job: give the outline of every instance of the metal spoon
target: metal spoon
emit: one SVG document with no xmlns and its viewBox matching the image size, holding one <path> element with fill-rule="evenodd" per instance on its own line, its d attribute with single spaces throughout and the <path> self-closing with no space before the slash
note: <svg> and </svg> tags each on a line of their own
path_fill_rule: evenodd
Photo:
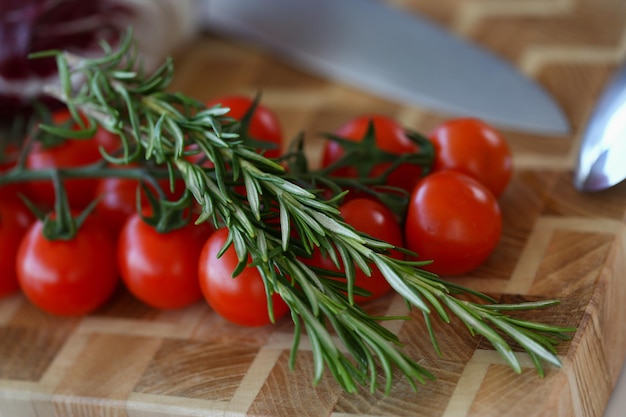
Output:
<svg viewBox="0 0 626 417">
<path fill-rule="evenodd" d="M 626 65 L 623 65 L 608 84 L 601 97 L 587 126 L 582 139 L 577 167 L 575 172 L 574 185 L 579 191 L 599 191 L 618 184 L 626 178 Z"/>
</svg>

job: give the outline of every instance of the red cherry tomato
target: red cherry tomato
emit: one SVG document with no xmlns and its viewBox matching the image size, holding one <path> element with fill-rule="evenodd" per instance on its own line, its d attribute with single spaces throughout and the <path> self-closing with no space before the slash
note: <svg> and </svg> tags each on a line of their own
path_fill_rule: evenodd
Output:
<svg viewBox="0 0 626 417">
<path fill-rule="evenodd" d="M 115 243 L 105 226 L 94 217 L 88 217 L 79 229 L 75 237 L 69 240 L 48 240 L 42 235 L 43 223 L 38 220 L 32 225 L 21 242 L 16 259 L 16 267 L 19 283 L 25 296 L 35 305 L 48 313 L 67 316 L 78 316 L 90 313 L 105 303 L 113 293 L 118 281 L 118 277 L 115 259 Z"/>
<path fill-rule="evenodd" d="M 448 120 L 439 126 L 430 134 L 430 138 L 435 148 L 436 155 L 433 167 L 433 171 L 446 170 L 453 170 L 461 172 L 474 178 L 482 183 L 497 197 L 505 190 L 511 178 L 512 172 L 512 156 L 506 140 L 498 131 L 488 124 L 478 119 L 472 118 L 460 118 Z"/>
<path fill-rule="evenodd" d="M 268 143 L 275 146 L 264 150 L 264 155 L 269 158 L 275 158 L 281 155 L 283 138 L 282 129 L 278 119 L 274 112 L 258 102 L 251 119 L 247 134 L 255 140 Z M 223 107 L 228 107 L 230 110 L 227 115 L 237 120 L 241 120 L 253 104 L 254 100 L 245 96 L 235 95 L 230 96 L 218 97 L 206 102 L 207 108 L 219 104 Z"/>
<path fill-rule="evenodd" d="M 402 229 L 396 219 L 395 214 L 379 202 L 364 198 L 355 198 L 343 204 L 340 208 L 341 214 L 345 221 L 356 229 L 373 237 L 387 242 L 397 247 L 404 247 Z M 387 293 L 392 288 L 380 271 L 372 264 L 372 272 L 369 277 L 357 267 L 355 271 L 355 286 L 369 291 L 372 295 L 368 296 L 355 295 L 355 301 L 361 303 L 378 298 Z M 329 257 L 323 257 L 320 250 L 316 249 L 313 253 L 312 258 L 302 260 L 307 264 L 332 271 L 338 271 Z M 398 251 L 392 251 L 391 256 L 397 259 L 402 259 L 403 255 Z"/>
<path fill-rule="evenodd" d="M 66 140 L 62 144 L 48 148 L 35 144 L 26 161 L 26 167 L 31 170 L 37 170 L 53 168 L 66 168 L 83 166 L 97 161 L 100 157 L 96 142 L 91 140 Z M 64 181 L 65 188 L 71 207 L 75 209 L 81 209 L 88 205 L 95 197 L 94 193 L 97 183 L 97 179 L 68 179 Z M 54 205 L 55 195 L 52 180 L 38 180 L 27 183 L 31 193 L 35 199 L 36 203 L 48 206 Z"/>
<path fill-rule="evenodd" d="M 98 180 L 95 196 L 99 198 L 95 211 L 110 227 L 113 233 L 117 235 L 124 225 L 129 216 L 137 212 L 137 192 L 139 186 L 140 207 L 147 209 L 149 206 L 149 201 L 144 190 L 141 187 L 139 181 L 131 178 L 115 177 L 108 177 Z M 170 191 L 169 180 L 159 180 L 159 184 L 164 193 L 166 198 L 170 200 L 177 200 L 184 194 L 185 186 L 183 179 L 175 179 L 175 185 L 174 192 Z M 132 170 L 133 166 L 126 166 L 128 168 Z M 148 186 L 149 190 L 154 187 Z"/>
<path fill-rule="evenodd" d="M 380 115 L 362 116 L 350 121 L 338 129 L 335 134 L 345 139 L 360 142 L 365 138 L 370 119 L 373 123 L 376 142 L 376 146 L 383 151 L 398 155 L 417 152 L 419 147 L 407 137 L 402 126 L 392 118 Z M 398 187 L 409 192 L 421 176 L 422 168 L 416 165 L 407 163 L 399 165 L 387 178 L 387 185 Z M 345 154 L 344 150 L 339 143 L 329 140 L 324 143 L 321 165 L 325 168 L 338 160 Z M 344 167 L 336 170 L 334 175 L 352 178 L 359 177 L 355 167 Z M 384 163 L 376 166 L 368 175 L 372 178 L 377 178 L 389 167 L 391 163 Z"/>
<path fill-rule="evenodd" d="M 439 171 L 423 178 L 416 186 L 411 196 L 405 223 L 405 238 L 408 249 L 418 254 L 420 260 L 433 260 L 434 262 L 422 268 L 441 275 L 460 275 L 475 269 L 487 259 L 499 241 L 502 228 L 501 212 L 497 201 L 491 192 L 481 183 L 466 175 L 455 171 Z"/>
<path fill-rule="evenodd" d="M 92 139 L 108 153 L 112 153 L 122 147 L 121 139 L 116 135 L 108 131 L 101 127 L 98 127 Z M 68 123 L 72 123 L 72 128 L 75 130 L 79 130 L 80 126 L 74 122 L 73 122 L 71 113 L 67 109 L 63 108 L 54 112 L 53 116 L 53 124 L 60 125 Z M 81 116 L 86 125 L 87 123 L 87 118 L 82 115 Z"/>
<path fill-rule="evenodd" d="M 137 196 L 137 188 L 139 184 L 138 180 L 116 177 L 108 177 L 100 180 L 97 185 L 96 194 L 100 199 L 94 211 L 108 224 L 115 235 L 117 235 L 131 215 L 137 212 L 137 206 L 136 202 Z"/>
<path fill-rule="evenodd" d="M 218 258 L 219 253 L 227 239 L 229 231 L 225 228 L 221 228 L 210 236 L 202 250 L 199 265 L 199 271 L 200 283 L 205 299 L 212 309 L 225 319 L 239 325 L 251 327 L 263 326 L 271 323 L 267 307 L 267 301 L 264 284 L 261 275 L 256 267 L 247 267 L 237 276 L 233 278 L 232 274 L 238 263 L 237 255 L 232 245 Z M 277 293 L 272 296 L 274 318 L 277 320 L 287 314 L 289 308 Z"/>
<path fill-rule="evenodd" d="M 153 308 L 168 309 L 180 308 L 193 304 L 202 298 L 198 277 L 197 265 L 202 246 L 212 231 L 208 223 L 197 225 L 192 224 L 164 233 L 159 233 L 151 226 L 144 222 L 139 213 L 130 216 L 121 231 L 118 243 L 118 264 L 122 279 L 129 291 L 140 300 Z"/>
<path fill-rule="evenodd" d="M 101 159 L 100 145 L 108 152 L 114 151 L 120 143 L 118 138 L 103 129 L 98 129 L 93 138 L 89 139 L 68 139 L 55 146 L 45 147 L 40 143 L 36 143 L 26 159 L 26 168 L 33 170 L 56 168 L 75 168 L 97 162 Z M 71 207 L 75 209 L 81 209 L 88 205 L 94 198 L 97 179 L 83 178 L 75 178 L 64 180 L 65 188 Z M 55 195 L 52 180 L 42 180 L 28 182 L 29 190 L 36 202 L 43 205 L 50 206 L 54 203 Z M 61 124 L 67 121 L 70 116 L 66 110 L 53 114 L 54 124 Z M 77 124 L 74 129 L 79 129 Z"/>
<path fill-rule="evenodd" d="M 0 298 L 20 290 L 16 273 L 16 264 L 15 260 L 17 255 L 19 245 L 23 237 L 34 220 L 34 218 L 23 203 L 15 197 L 11 198 L 3 196 L 0 203 Z"/>
</svg>

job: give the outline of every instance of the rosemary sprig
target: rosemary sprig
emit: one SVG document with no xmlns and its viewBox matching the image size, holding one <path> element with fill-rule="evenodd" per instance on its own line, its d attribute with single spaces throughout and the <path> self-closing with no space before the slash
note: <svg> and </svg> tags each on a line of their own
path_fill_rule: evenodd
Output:
<svg viewBox="0 0 626 417">
<path fill-rule="evenodd" d="M 209 221 L 229 228 L 228 244 L 234 244 L 242 269 L 250 256 L 262 275 L 268 294 L 278 293 L 290 307 L 295 330 L 292 352 L 292 363 L 304 329 L 312 346 L 315 369 L 314 383 L 319 381 L 326 367 L 346 391 L 354 392 L 359 384 L 369 384 L 373 391 L 377 386 L 377 369 L 383 369 L 386 393 L 391 389 L 394 369 L 399 369 L 413 386 L 434 377 L 426 369 L 404 353 L 399 338 L 380 324 L 384 318 L 370 316 L 353 302 L 354 265 L 367 272 L 374 266 L 382 272 L 393 288 L 424 315 L 434 347 L 439 350 L 431 323 L 433 315 L 448 323 L 453 315 L 458 317 L 472 333 L 483 336 L 497 349 L 516 372 L 521 372 L 521 366 L 505 336 L 510 337 L 530 355 L 539 373 L 543 374 L 543 361 L 556 366 L 562 365 L 552 345 L 574 329 L 535 323 L 514 319 L 505 314 L 509 309 L 531 309 L 548 306 L 554 303 L 505 305 L 478 303 L 464 300 L 462 294 L 477 295 L 475 291 L 448 283 L 419 268 L 423 263 L 397 260 L 386 255 L 391 245 L 361 234 L 342 220 L 334 200 L 325 200 L 290 178 L 280 164 L 254 152 L 226 120 L 226 109 L 205 107 L 195 99 L 166 91 L 173 74 L 173 64 L 169 60 L 154 74 L 146 76 L 137 70 L 130 32 L 117 52 L 106 46 L 107 56 L 90 60 L 59 51 L 47 53 L 56 56 L 61 82 L 61 87 L 51 88 L 49 92 L 66 103 L 77 120 L 79 111 L 89 116 L 90 125 L 95 122 L 121 137 L 125 149 L 121 157 L 106 156 L 108 163 L 123 164 L 143 159 L 167 168 L 171 175 L 183 177 L 188 192 L 183 198 L 194 198 L 203 210 L 195 222 Z M 316 273 L 301 261 L 317 247 L 325 251 L 338 263 L 340 259 L 346 266 L 347 283 L 343 286 Z M 213 163 L 212 169 L 197 165 L 186 158 L 190 144 L 194 146 Z M 77 89 L 71 82 L 78 73 L 84 81 Z M 232 184 L 245 185 L 246 195 L 242 196 Z M 490 297 L 479 295 L 489 303 Z"/>
</svg>

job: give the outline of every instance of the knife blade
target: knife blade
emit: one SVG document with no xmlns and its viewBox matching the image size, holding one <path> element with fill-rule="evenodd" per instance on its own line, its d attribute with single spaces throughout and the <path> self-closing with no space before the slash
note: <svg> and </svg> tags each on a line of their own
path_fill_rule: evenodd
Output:
<svg viewBox="0 0 626 417">
<path fill-rule="evenodd" d="M 309 72 L 368 92 L 390 100 L 428 108 L 455 116 L 477 117 L 507 129 L 519 130 L 546 135 L 563 135 L 569 133 L 569 122 L 553 98 L 535 82 L 518 71 L 515 67 L 486 50 L 457 36 L 422 17 L 402 11 L 377 0 L 199 0 L 199 24 L 204 29 L 220 35 L 256 44 L 297 67 Z"/>
</svg>

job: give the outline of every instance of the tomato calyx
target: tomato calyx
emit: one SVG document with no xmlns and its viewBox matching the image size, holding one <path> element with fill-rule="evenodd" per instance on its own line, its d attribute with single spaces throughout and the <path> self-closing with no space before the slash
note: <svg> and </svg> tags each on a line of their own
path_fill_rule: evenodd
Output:
<svg viewBox="0 0 626 417">
<path fill-rule="evenodd" d="M 76 216 L 70 206 L 69 200 L 62 184 L 61 179 L 57 171 L 53 171 L 52 179 L 55 190 L 55 204 L 54 211 L 50 213 L 45 213 L 31 201 L 26 197 L 20 194 L 20 197 L 35 217 L 43 223 L 42 231 L 43 237 L 50 241 L 59 240 L 72 240 L 85 220 L 93 211 L 98 201 L 99 200 L 95 200 Z"/>
<path fill-rule="evenodd" d="M 346 137 L 336 134 L 324 134 L 326 139 L 338 145 L 341 149 L 334 154 L 336 159 L 332 160 L 319 170 L 319 175 L 327 176 L 343 190 L 351 190 L 355 197 L 362 195 L 369 196 L 391 208 L 398 217 L 402 218 L 406 211 L 410 186 L 396 184 L 398 179 L 390 180 L 409 165 L 419 169 L 417 175 L 422 177 L 428 174 L 432 168 L 435 157 L 435 150 L 430 140 L 418 132 L 397 125 L 398 134 L 403 136 L 408 143 L 412 143 L 415 150 L 410 152 L 403 152 L 386 150 L 381 145 L 380 135 L 387 132 L 377 132 L 377 121 L 389 119 L 374 116 L 368 119 L 365 133 L 361 139 L 354 136 L 355 132 L 351 132 L 351 137 Z M 382 131 L 384 126 L 378 125 Z"/>
<path fill-rule="evenodd" d="M 396 154 L 380 149 L 376 143 L 376 132 L 374 124 L 370 119 L 365 135 L 361 141 L 352 140 L 330 133 L 322 134 L 326 140 L 339 144 L 343 151 L 338 159 L 327 165 L 316 169 L 311 169 L 304 148 L 304 135 L 300 134 L 291 141 L 288 152 L 279 159 L 287 166 L 286 178 L 293 182 L 301 184 L 304 188 L 329 199 L 325 200 L 331 204 L 339 204 L 347 198 L 365 196 L 379 201 L 392 210 L 398 218 L 403 218 L 409 203 L 409 192 L 402 188 L 388 184 L 388 176 L 401 166 L 408 164 L 421 168 L 421 175 L 425 176 L 431 171 L 435 156 L 435 150 L 431 141 L 421 134 L 404 128 L 405 137 L 417 146 L 418 151 L 411 153 Z"/>
<path fill-rule="evenodd" d="M 385 184 L 390 173 L 403 163 L 408 163 L 422 166 L 426 173 L 431 168 L 434 158 L 434 149 L 431 142 L 420 133 L 405 129 L 405 134 L 407 138 L 418 146 L 418 151 L 413 153 L 396 154 L 384 150 L 377 146 L 376 139 L 376 130 L 373 120 L 369 120 L 365 136 L 359 141 L 352 140 L 330 133 L 323 134 L 324 138 L 338 143 L 344 151 L 342 157 L 326 166 L 322 171 L 329 174 L 334 178 L 344 178 L 335 174 L 339 168 L 352 167 L 358 175 L 357 180 L 361 183 L 373 185 L 380 185 Z M 387 165 L 382 172 L 377 172 L 377 177 L 371 176 L 376 166 L 382 164 Z"/>
<path fill-rule="evenodd" d="M 185 227 L 190 223 L 193 205 L 190 191 L 186 188 L 179 200 L 171 201 L 164 197 L 157 184 L 157 192 L 142 182 L 137 190 L 137 211 L 144 222 L 152 227 L 159 233 L 167 233 L 171 231 Z M 148 203 L 148 207 L 142 209 L 140 201 L 141 201 L 140 191 L 144 192 Z"/>
</svg>

